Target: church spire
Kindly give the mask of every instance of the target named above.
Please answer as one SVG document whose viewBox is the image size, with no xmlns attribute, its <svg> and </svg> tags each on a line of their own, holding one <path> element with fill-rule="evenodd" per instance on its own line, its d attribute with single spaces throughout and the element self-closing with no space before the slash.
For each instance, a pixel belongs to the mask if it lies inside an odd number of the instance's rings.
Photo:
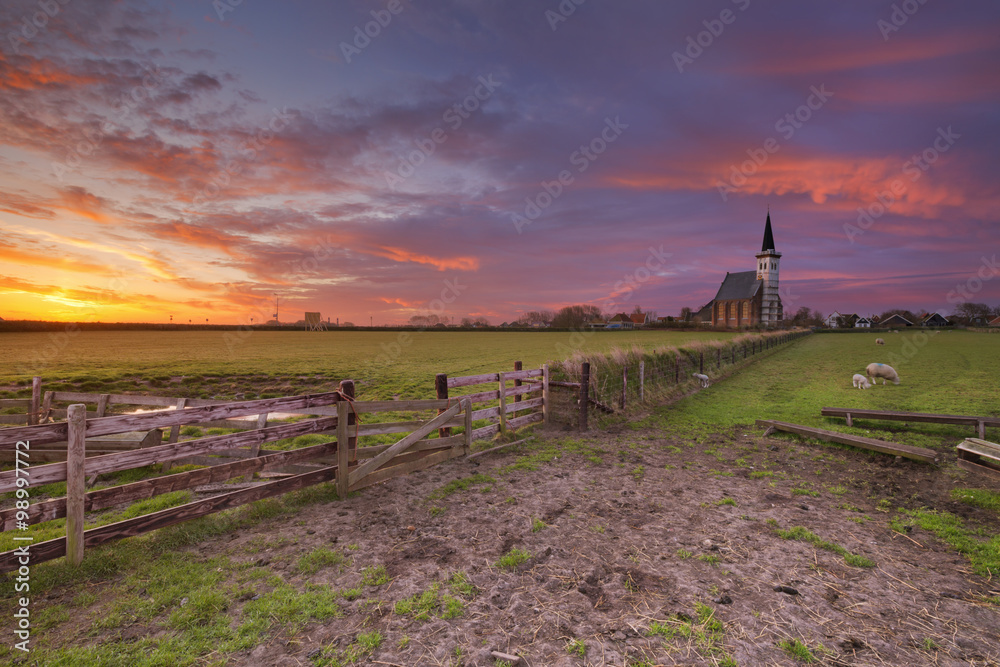
<svg viewBox="0 0 1000 667">
<path fill-rule="evenodd" d="M 762 252 L 770 250 L 775 250 L 775 246 L 772 231 L 770 218 L 768 209 L 762 246 Z"/>
</svg>

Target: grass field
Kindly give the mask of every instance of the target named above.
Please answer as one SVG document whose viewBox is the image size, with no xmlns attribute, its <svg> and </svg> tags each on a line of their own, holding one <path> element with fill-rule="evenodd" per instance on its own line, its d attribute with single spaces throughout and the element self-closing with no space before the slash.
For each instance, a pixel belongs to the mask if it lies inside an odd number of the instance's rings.
<svg viewBox="0 0 1000 667">
<path fill-rule="evenodd" d="M 434 375 L 441 372 L 456 376 L 513 369 L 514 360 L 522 360 L 525 368 L 536 368 L 544 363 L 564 358 L 573 351 L 596 352 L 637 344 L 649 349 L 665 345 L 682 345 L 692 341 L 731 338 L 736 333 L 649 331 L 576 333 L 562 332 L 363 331 L 285 332 L 193 331 L 189 332 L 123 331 L 119 332 L 80 332 L 74 335 L 38 333 L 8 333 L 0 335 L 0 384 L 29 383 L 31 374 L 41 375 L 43 382 L 65 381 L 94 383 L 87 391 L 128 378 L 215 377 L 255 375 L 273 377 L 321 376 L 331 381 L 354 378 L 359 384 L 359 395 L 367 399 L 390 397 L 433 398 Z M 127 382 L 113 390 L 128 390 Z M 43 365 L 31 366 L 39 358 Z"/>
<path fill-rule="evenodd" d="M 886 346 L 875 346 L 875 334 L 819 334 L 806 337 L 740 372 L 668 407 L 660 408 L 641 422 L 697 436 L 740 425 L 752 425 L 756 419 L 773 419 L 856 434 L 883 438 L 927 448 L 975 435 L 969 427 L 923 424 L 911 429 L 898 422 L 863 421 L 849 429 L 842 419 L 820 417 L 821 407 L 850 407 L 866 409 L 996 416 L 1000 410 L 1000 337 L 960 331 L 943 331 L 926 339 L 914 337 L 921 334 L 883 334 Z M 861 373 L 870 362 L 892 363 L 901 377 L 900 385 L 880 384 L 866 391 L 852 387 L 852 374 Z M 987 439 L 996 439 L 996 431 L 987 429 Z"/>
</svg>

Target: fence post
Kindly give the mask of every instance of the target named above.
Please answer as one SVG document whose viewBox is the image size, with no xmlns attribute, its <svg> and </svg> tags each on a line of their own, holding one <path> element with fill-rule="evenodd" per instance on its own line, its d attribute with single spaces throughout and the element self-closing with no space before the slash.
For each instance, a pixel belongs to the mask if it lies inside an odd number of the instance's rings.
<svg viewBox="0 0 1000 667">
<path fill-rule="evenodd" d="M 449 392 L 447 384 L 447 374 L 442 373 L 435 375 L 435 386 L 437 399 L 446 400 L 449 398 Z M 450 427 L 439 428 L 439 437 L 442 438 L 450 436 L 451 432 Z M 437 414 L 440 414 L 446 410 L 444 409 L 439 409 Z"/>
<path fill-rule="evenodd" d="M 622 388 L 620 400 L 620 408 L 624 410 L 626 406 L 626 393 L 627 389 L 628 367 L 623 365 L 622 372 Z"/>
<path fill-rule="evenodd" d="M 86 490 L 85 481 L 86 404 L 74 404 L 69 406 L 67 415 L 68 429 L 67 457 L 66 534 L 66 561 L 71 565 L 78 566 L 82 562 L 84 553 L 84 509 Z"/>
<path fill-rule="evenodd" d="M 639 401 L 642 402 L 644 401 L 644 360 L 639 360 Z"/>
<path fill-rule="evenodd" d="M 699 372 L 700 374 L 704 374 L 704 355 L 703 351 L 699 351 Z"/>
<path fill-rule="evenodd" d="M 522 361 L 514 361 L 514 370 L 519 371 L 523 370 Z M 517 393 L 514 397 L 514 402 L 521 402 L 521 394 Z M 514 381 L 514 386 L 518 387 L 522 386 L 522 382 L 519 378 Z"/>
<path fill-rule="evenodd" d="M 579 399 L 579 421 L 578 426 L 581 431 L 586 431 L 588 427 L 587 420 L 588 416 L 589 404 L 590 362 L 583 362 L 581 370 L 581 381 Z"/>
<path fill-rule="evenodd" d="M 352 401 L 355 399 L 355 384 L 353 380 L 344 380 L 340 382 L 339 389 L 341 393 Z M 348 449 L 350 453 L 350 461 L 356 461 L 357 439 L 357 430 L 348 429 Z M 348 410 L 347 426 L 356 426 L 356 415 L 354 410 Z M 351 407 L 349 403 L 347 407 Z"/>
<path fill-rule="evenodd" d="M 41 379 L 38 375 L 32 378 L 32 389 L 27 425 L 35 425 L 40 423 L 41 393 Z"/>
<path fill-rule="evenodd" d="M 97 406 L 96 417 L 104 417 L 106 414 L 109 401 L 110 397 L 110 394 L 100 394 L 98 400 Z"/>
<path fill-rule="evenodd" d="M 339 500 L 346 500 L 349 488 L 349 476 L 348 465 L 349 461 L 348 424 L 349 402 L 340 399 L 337 403 L 337 462 L 338 466 L 337 475 L 337 491 Z"/>
<path fill-rule="evenodd" d="M 499 380 L 498 384 L 499 388 L 499 405 L 500 419 L 499 423 L 500 427 L 500 433 L 504 435 L 507 431 L 506 398 L 506 381 L 505 374 L 501 372 L 502 373 L 498 373 Z"/>
<path fill-rule="evenodd" d="M 675 355 L 675 385 L 679 385 L 680 381 L 680 357 Z"/>
<path fill-rule="evenodd" d="M 550 391 L 549 382 L 549 371 L 548 364 L 543 364 L 542 369 L 543 373 L 542 377 L 543 417 L 543 423 L 545 427 L 550 426 L 551 416 Z"/>
<path fill-rule="evenodd" d="M 717 370 L 722 368 L 721 367 L 721 347 L 717 348 Z"/>
<path fill-rule="evenodd" d="M 473 425 L 472 412 L 472 405 L 471 400 L 465 400 L 463 408 L 464 410 L 464 427 L 465 427 L 463 443 L 464 447 L 464 454 L 468 455 L 471 450 Z"/>
</svg>

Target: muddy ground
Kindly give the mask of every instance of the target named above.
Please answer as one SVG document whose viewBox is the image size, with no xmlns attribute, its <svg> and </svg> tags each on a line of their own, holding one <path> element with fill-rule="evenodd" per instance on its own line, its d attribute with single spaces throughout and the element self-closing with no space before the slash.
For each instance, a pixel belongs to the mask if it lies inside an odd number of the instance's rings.
<svg viewBox="0 0 1000 667">
<path fill-rule="evenodd" d="M 1000 582 L 974 574 L 968 559 L 917 526 L 899 534 L 888 527 L 902 509 L 931 508 L 952 513 L 989 535 L 1000 534 L 998 513 L 955 502 L 949 492 L 956 487 L 997 488 L 997 481 L 945 465 L 938 467 L 750 429 L 736 429 L 698 444 L 651 430 L 622 429 L 615 433 L 541 433 L 533 442 L 470 461 L 460 459 L 365 490 L 343 501 L 306 506 L 294 517 L 268 521 L 244 533 L 213 538 L 190 549 L 192 558 L 228 557 L 277 575 L 300 590 L 309 583 L 351 590 L 366 567 L 383 566 L 389 580 L 341 602 L 343 617 L 277 635 L 252 650 L 230 656 L 229 665 L 278 666 L 357 664 L 487 666 L 503 665 L 492 652 L 520 656 L 520 665 L 793 665 L 809 659 L 827 665 L 1000 665 Z M 305 575 L 292 566 L 302 554 L 318 548 L 341 550 L 350 561 Z M 840 553 L 777 534 L 793 527 L 804 527 L 826 542 L 872 561 L 873 567 L 849 565 Z M 430 602 L 423 617 L 397 605 L 421 594 Z M 120 640 L 128 628 L 96 637 L 67 637 L 67 641 Z M 524 562 L 505 569 L 498 562 L 511 552 L 528 554 Z M 376 648 L 360 652 L 359 637 L 381 637 Z M 227 612 L 238 623 L 243 602 L 235 601 Z M 468 480 L 467 488 L 447 492 L 454 480 Z M 800 657 L 792 655 L 793 640 L 801 642 Z M 471 588 L 460 586 L 463 572 Z"/>
</svg>

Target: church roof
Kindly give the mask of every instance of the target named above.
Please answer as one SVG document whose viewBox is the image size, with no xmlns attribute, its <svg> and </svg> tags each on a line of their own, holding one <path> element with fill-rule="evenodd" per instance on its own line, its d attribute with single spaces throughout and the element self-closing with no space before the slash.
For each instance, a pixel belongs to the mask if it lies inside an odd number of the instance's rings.
<svg viewBox="0 0 1000 667">
<path fill-rule="evenodd" d="M 775 250 L 775 246 L 773 236 L 770 218 L 768 211 L 766 222 L 762 246 L 762 252 L 770 250 Z"/>
<path fill-rule="evenodd" d="M 744 271 L 746 272 L 728 273 L 715 296 L 715 300 L 745 299 L 755 296 L 761 287 L 762 281 L 757 279 L 756 271 Z"/>
</svg>

